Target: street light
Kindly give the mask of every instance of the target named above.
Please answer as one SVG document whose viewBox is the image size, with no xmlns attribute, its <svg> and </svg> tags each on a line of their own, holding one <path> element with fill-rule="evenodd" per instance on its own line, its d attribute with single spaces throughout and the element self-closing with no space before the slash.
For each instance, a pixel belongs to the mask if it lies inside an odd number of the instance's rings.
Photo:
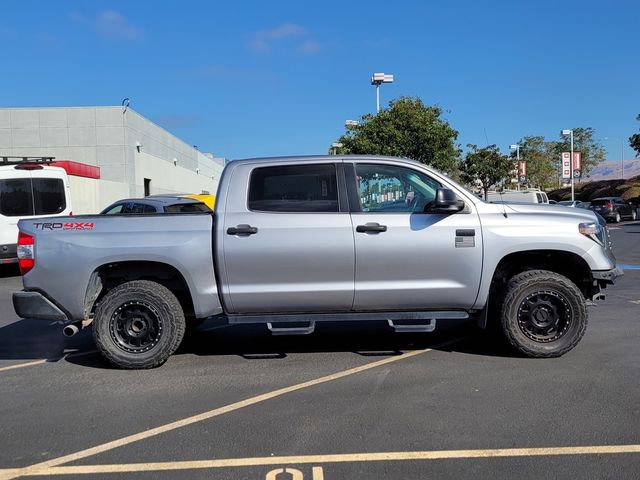
<svg viewBox="0 0 640 480">
<path fill-rule="evenodd" d="M 395 77 L 391 74 L 379 73 L 374 73 L 371 79 L 371 85 L 376 85 L 376 102 L 377 114 L 380 110 L 379 88 L 381 84 L 386 83 L 393 83 Z"/>
<path fill-rule="evenodd" d="M 573 153 L 574 147 L 573 129 L 565 129 L 561 131 L 561 136 L 570 136 L 570 168 L 571 190 L 571 199 L 572 203 L 575 199 L 574 182 L 574 157 Z"/>
<path fill-rule="evenodd" d="M 513 144 L 509 146 L 510 150 L 516 150 L 517 166 L 517 188 L 519 191 L 520 175 L 520 145 L 518 144 Z"/>
<path fill-rule="evenodd" d="M 346 120 L 345 123 L 345 127 L 354 127 L 359 125 L 360 124 L 358 121 L 354 120 Z"/>
<path fill-rule="evenodd" d="M 616 137 L 604 137 L 605 140 L 618 140 L 620 141 L 621 151 L 621 164 L 622 168 L 621 175 L 621 179 L 624 180 L 624 141 L 622 138 Z"/>
<path fill-rule="evenodd" d="M 335 142 L 331 144 L 332 154 L 333 155 L 337 155 L 337 151 L 338 149 L 343 147 L 343 144 L 339 142 Z"/>
</svg>

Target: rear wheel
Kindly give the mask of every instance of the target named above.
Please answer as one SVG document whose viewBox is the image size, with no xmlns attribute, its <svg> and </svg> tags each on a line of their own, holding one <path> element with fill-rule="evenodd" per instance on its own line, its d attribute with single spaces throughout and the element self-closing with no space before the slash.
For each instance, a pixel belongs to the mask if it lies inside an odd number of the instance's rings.
<svg viewBox="0 0 640 480">
<path fill-rule="evenodd" d="M 637 214 L 635 209 L 636 208 L 632 209 L 631 216 L 631 220 L 634 221 L 636 220 Z"/>
<path fill-rule="evenodd" d="M 614 220 L 615 223 L 619 223 L 621 221 L 621 217 L 619 212 L 616 212 Z"/>
<path fill-rule="evenodd" d="M 585 300 L 581 292 L 575 284 L 565 277 L 553 272 L 542 270 L 533 270 L 518 274 L 509 281 L 500 309 L 502 330 L 509 343 L 520 352 L 530 357 L 558 357 L 569 351 L 578 344 L 585 332 L 588 320 Z"/>
<path fill-rule="evenodd" d="M 125 369 L 140 369 L 153 368 L 163 364 L 181 343 L 185 329 L 185 317 L 181 306 L 174 294 L 165 287 L 155 282 L 144 280 L 125 282 L 107 293 L 96 309 L 93 322 L 93 333 L 95 342 L 102 355 L 112 364 Z"/>
</svg>

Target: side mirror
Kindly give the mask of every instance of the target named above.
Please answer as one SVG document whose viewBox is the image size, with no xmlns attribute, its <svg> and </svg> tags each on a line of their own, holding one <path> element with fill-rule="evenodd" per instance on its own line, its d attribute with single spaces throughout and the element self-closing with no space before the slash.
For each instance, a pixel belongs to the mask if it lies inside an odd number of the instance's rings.
<svg viewBox="0 0 640 480">
<path fill-rule="evenodd" d="M 433 206 L 430 211 L 434 213 L 454 213 L 464 209 L 464 202 L 458 200 L 453 190 L 445 188 L 439 188 L 436 192 L 435 200 Z"/>
</svg>

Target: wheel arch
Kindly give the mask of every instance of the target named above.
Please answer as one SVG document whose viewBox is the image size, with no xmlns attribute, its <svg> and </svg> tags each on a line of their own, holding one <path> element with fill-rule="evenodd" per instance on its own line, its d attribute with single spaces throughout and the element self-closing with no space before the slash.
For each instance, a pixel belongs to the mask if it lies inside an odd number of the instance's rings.
<svg viewBox="0 0 640 480">
<path fill-rule="evenodd" d="M 518 274 L 530 270 L 547 270 L 562 275 L 572 281 L 581 291 L 585 299 L 590 299 L 598 291 L 593 279 L 589 265 L 583 258 L 576 254 L 571 252 L 555 250 L 532 250 L 509 253 L 502 258 L 495 267 L 490 284 L 488 298 L 482 314 L 478 316 L 479 327 L 485 328 L 496 318 L 495 309 L 498 304 L 498 297 L 505 289 L 509 279 Z"/>
<path fill-rule="evenodd" d="M 194 304 L 191 292 L 188 284 L 184 277 L 178 269 L 166 263 L 150 261 L 122 261 L 104 264 L 94 269 L 90 277 L 85 294 L 84 302 L 85 308 L 85 318 L 91 317 L 98 303 L 110 290 L 123 283 L 135 280 L 148 280 L 156 282 L 166 287 L 176 296 L 182 307 L 186 318 L 194 317 Z"/>
</svg>

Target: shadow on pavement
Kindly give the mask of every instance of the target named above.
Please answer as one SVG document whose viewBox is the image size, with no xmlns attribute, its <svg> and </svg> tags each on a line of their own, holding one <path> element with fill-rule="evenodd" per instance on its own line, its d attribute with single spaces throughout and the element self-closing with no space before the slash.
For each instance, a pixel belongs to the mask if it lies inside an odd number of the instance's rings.
<svg viewBox="0 0 640 480">
<path fill-rule="evenodd" d="M 29 360 L 46 359 L 52 362 L 58 361 L 68 354 L 87 351 L 95 349 L 90 331 L 85 330 L 70 338 L 64 337 L 62 333 L 62 326 L 47 321 L 23 319 L 0 328 L 0 360 Z"/>
<path fill-rule="evenodd" d="M 376 357 L 399 355 L 403 352 L 429 348 L 440 351 L 499 357 L 517 357 L 518 355 L 492 336 L 480 331 L 472 324 L 462 323 L 443 325 L 434 333 L 395 333 L 379 322 L 327 324 L 318 325 L 314 334 L 302 336 L 272 336 L 263 325 L 248 325 L 213 328 L 206 321 L 199 330 L 186 337 L 176 354 L 207 356 L 236 355 L 248 360 L 278 360 L 286 358 L 290 353 L 351 352 L 366 357 Z M 28 360 L 44 358 L 52 362 L 61 360 L 91 368 L 112 368 L 95 350 L 90 327 L 70 338 L 63 337 L 60 325 L 44 321 L 25 319 L 0 328 L 0 360 Z"/>
</svg>

